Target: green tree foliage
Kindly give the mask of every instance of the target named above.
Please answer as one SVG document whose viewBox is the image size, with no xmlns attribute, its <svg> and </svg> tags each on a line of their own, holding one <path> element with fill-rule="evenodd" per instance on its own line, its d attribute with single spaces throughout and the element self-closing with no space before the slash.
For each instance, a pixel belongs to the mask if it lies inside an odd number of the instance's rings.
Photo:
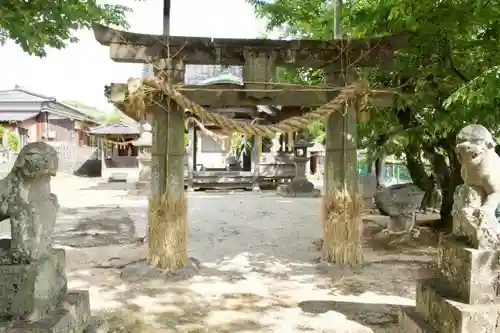
<svg viewBox="0 0 500 333">
<path fill-rule="evenodd" d="M 68 101 L 64 101 L 64 104 L 66 104 L 75 108 L 81 111 L 87 115 L 89 117 L 94 119 L 98 122 L 103 122 L 106 118 L 106 113 L 94 107 L 89 106 L 85 104 L 81 103 L 77 101 L 70 100 Z"/>
<path fill-rule="evenodd" d="M 104 121 L 105 124 L 110 125 L 119 123 L 123 119 L 124 115 L 120 110 L 116 109 L 113 110 L 113 111 L 107 114 L 106 115 Z"/>
<path fill-rule="evenodd" d="M 10 0 L 2 2 L 0 9 L 0 43 L 10 39 L 15 41 L 27 53 L 39 56 L 46 56 L 45 47 L 52 47 L 58 49 L 64 48 L 68 42 L 74 42 L 78 40 L 74 33 L 76 29 L 88 28 L 94 23 L 103 23 L 109 25 L 126 26 L 125 14 L 130 10 L 126 7 L 118 5 L 100 4 L 95 0 L 78 1 L 80 0 L 55 1 L 33 0 L 28 1 L 22 0 Z"/>
<path fill-rule="evenodd" d="M 15 152 L 18 152 L 20 148 L 20 141 L 18 135 L 3 126 L 0 125 L 0 144 L 3 144 L 3 139 L 6 132 L 7 134 L 6 138 L 7 140 L 7 145 L 9 149 Z"/>
<path fill-rule="evenodd" d="M 382 110 L 372 106 L 372 122 L 358 126 L 360 146 L 367 147 L 372 158 L 385 154 L 404 154 L 413 181 L 422 189 L 430 189 L 433 175 L 443 191 L 442 226 L 448 227 L 454 188 L 460 181 L 459 167 L 453 148 L 456 132 L 467 123 L 481 123 L 498 135 L 500 115 L 496 108 L 499 102 L 500 60 L 497 55 L 500 45 L 497 40 L 500 30 L 500 1 L 468 0 L 419 1 L 407 0 L 345 1 L 342 19 L 342 29 L 345 36 L 355 38 L 364 38 L 402 32 L 410 32 L 409 46 L 396 52 L 393 64 L 390 68 L 378 68 L 362 69 L 358 71 L 362 79 L 368 80 L 372 87 L 396 89 L 400 94 L 396 97 L 394 107 Z M 249 0 L 254 6 L 257 14 L 268 20 L 268 29 L 279 29 L 285 37 L 290 35 L 329 39 L 332 33 L 334 13 L 333 4 L 325 5 L 325 1 L 313 0 L 273 0 L 269 1 Z M 426 168 L 425 160 L 431 168 Z"/>
<path fill-rule="evenodd" d="M 7 142 L 8 146 L 12 151 L 17 152 L 19 151 L 20 147 L 20 140 L 17 134 L 13 132 L 9 131 L 7 134 Z"/>
</svg>

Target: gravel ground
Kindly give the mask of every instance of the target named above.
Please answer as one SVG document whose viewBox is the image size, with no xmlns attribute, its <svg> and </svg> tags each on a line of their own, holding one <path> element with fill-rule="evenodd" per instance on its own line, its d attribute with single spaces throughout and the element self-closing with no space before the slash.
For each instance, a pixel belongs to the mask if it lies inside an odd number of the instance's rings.
<svg viewBox="0 0 500 333">
<path fill-rule="evenodd" d="M 146 245 L 136 240 L 145 236 L 147 228 L 147 202 L 144 198 L 126 196 L 127 184 L 100 184 L 101 180 L 65 177 L 54 179 L 53 190 L 59 197 L 61 208 L 55 238 L 57 245 L 67 249 L 67 264 L 70 287 L 90 290 L 93 314 L 105 320 L 100 332 L 328 332 L 333 333 L 398 332 L 397 315 L 399 307 L 414 305 L 415 279 L 432 273 L 431 267 L 434 257 L 434 240 L 424 234 L 423 241 L 408 247 L 391 248 L 377 243 L 370 237 L 385 221 L 382 216 L 365 216 L 365 263 L 357 267 L 343 267 L 317 262 L 318 253 L 312 242 L 322 235 L 319 221 L 320 199 L 289 199 L 278 197 L 272 192 L 259 194 L 249 192 L 219 193 L 189 192 L 189 255 L 200 261 L 202 266 L 192 277 L 175 281 L 167 279 L 143 279 L 133 282 L 121 279 L 120 274 L 124 265 L 147 257 Z"/>
</svg>

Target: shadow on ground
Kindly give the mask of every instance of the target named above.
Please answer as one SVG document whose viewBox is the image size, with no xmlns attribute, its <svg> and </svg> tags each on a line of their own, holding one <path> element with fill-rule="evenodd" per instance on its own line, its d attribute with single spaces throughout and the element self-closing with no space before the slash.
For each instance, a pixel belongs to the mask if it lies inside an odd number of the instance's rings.
<svg viewBox="0 0 500 333">
<path fill-rule="evenodd" d="M 122 258 L 88 268 L 73 271 L 68 275 L 74 287 L 90 288 L 94 314 L 101 318 L 103 332 L 151 333 L 156 332 L 217 332 L 221 333 L 256 332 L 322 332 L 339 333 L 400 332 L 397 322 L 397 312 L 403 306 L 413 305 L 416 279 L 434 274 L 434 263 L 435 245 L 427 239 L 407 247 L 382 248 L 374 246 L 370 236 L 378 230 L 370 224 L 365 229 L 365 261 L 363 265 L 353 267 L 302 261 L 296 261 L 274 256 L 267 252 L 246 251 L 218 260 L 202 263 L 202 267 L 192 276 L 186 279 L 171 280 L 168 276 L 152 279 L 124 280 L 119 276 L 127 262 Z M 277 244 L 285 247 L 291 244 Z"/>
<path fill-rule="evenodd" d="M 117 191 L 134 189 L 136 185 L 134 183 L 122 181 L 116 181 L 114 182 L 100 182 L 91 186 L 85 187 L 86 188 L 82 188 L 79 190 L 88 191 L 97 191 L 106 190 Z"/>
<path fill-rule="evenodd" d="M 315 260 L 320 254 L 311 242 L 322 233 L 319 221 L 320 199 L 280 198 L 268 193 L 189 193 L 189 255 L 201 261 L 202 267 L 185 276 L 170 276 L 163 274 L 153 276 L 135 275 L 136 279 L 124 279 L 124 273 L 130 264 L 147 258 L 147 244 L 119 245 L 134 241 L 134 234 L 147 231 L 147 206 L 145 200 L 139 202 L 123 200 L 123 208 L 115 206 L 86 207 L 73 209 L 62 208 L 56 227 L 56 242 L 70 246 L 67 250 L 67 268 L 71 288 L 90 290 L 93 314 L 103 319 L 102 332 L 144 333 L 161 332 L 229 332 L 233 333 L 256 332 L 322 332 L 337 333 L 400 332 L 394 315 L 398 307 L 412 305 L 415 294 L 415 280 L 433 274 L 436 238 L 432 233 L 410 243 L 384 243 L 374 237 L 386 222 L 379 217 L 365 220 L 364 239 L 364 264 L 354 267 L 329 264 Z M 102 184 L 116 190 L 116 184 Z M 90 197 L 94 192 L 84 192 Z"/>
<path fill-rule="evenodd" d="M 333 311 L 343 316 L 348 320 L 362 324 L 362 325 L 370 328 L 375 332 L 392 332 L 392 333 L 396 332 L 399 313 L 403 306 L 399 305 L 374 303 L 365 303 L 342 301 L 309 300 L 298 303 L 298 305 L 304 313 L 316 314 L 322 314 Z"/>
<path fill-rule="evenodd" d="M 54 243 L 74 247 L 86 247 L 103 246 L 117 244 L 129 244 L 136 241 L 136 230 L 135 223 L 126 210 L 117 206 L 96 206 L 92 207 L 64 208 L 60 209 L 55 228 L 54 237 Z"/>
</svg>

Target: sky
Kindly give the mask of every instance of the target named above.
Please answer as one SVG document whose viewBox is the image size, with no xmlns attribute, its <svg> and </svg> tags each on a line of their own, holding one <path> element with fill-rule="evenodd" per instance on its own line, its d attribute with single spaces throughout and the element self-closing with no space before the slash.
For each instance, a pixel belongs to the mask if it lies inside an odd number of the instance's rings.
<svg viewBox="0 0 500 333">
<path fill-rule="evenodd" d="M 79 43 L 72 44 L 63 50 L 48 49 L 46 58 L 41 59 L 27 54 L 11 41 L 0 48 L 0 90 L 11 89 L 16 85 L 41 94 L 54 97 L 58 100 L 73 100 L 108 111 L 113 109 L 104 96 L 104 86 L 113 82 L 125 82 L 130 77 L 141 76 L 142 64 L 132 64 L 116 63 L 109 59 L 109 48 L 96 43 L 92 31 L 80 31 L 76 34 L 80 39 Z M 170 29 L 172 35 L 206 37 L 247 38 L 258 37 L 264 30 L 264 23 L 255 18 L 252 8 L 243 0 L 172 0 Z M 127 16 L 130 26 L 129 31 L 143 33 L 162 34 L 162 0 L 110 0 L 106 2 L 129 6 L 133 11 Z"/>
</svg>

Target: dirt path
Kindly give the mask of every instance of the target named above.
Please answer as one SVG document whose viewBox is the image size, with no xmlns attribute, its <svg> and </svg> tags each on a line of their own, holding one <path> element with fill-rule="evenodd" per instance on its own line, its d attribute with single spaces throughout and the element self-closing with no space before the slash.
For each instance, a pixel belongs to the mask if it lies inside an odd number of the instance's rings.
<svg viewBox="0 0 500 333">
<path fill-rule="evenodd" d="M 428 235 L 424 237 L 425 241 L 408 247 L 388 248 L 374 242 L 371 236 L 384 221 L 381 216 L 366 216 L 365 221 L 365 263 L 357 268 L 342 267 L 314 262 L 318 254 L 312 242 L 322 235 L 319 221 L 320 203 L 319 199 L 284 199 L 269 193 L 189 193 L 189 255 L 199 260 L 203 266 L 197 274 L 189 279 L 180 281 L 145 279 L 135 282 L 120 279 L 121 265 L 146 257 L 146 246 L 135 242 L 138 237 L 144 237 L 147 227 L 147 200 L 126 197 L 124 187 L 101 186 L 96 181 L 80 180 L 74 181 L 76 189 L 69 190 L 67 180 L 57 180 L 53 187 L 61 202 L 61 212 L 57 225 L 56 241 L 67 249 L 69 287 L 89 289 L 93 314 L 107 320 L 107 325 L 101 326 L 101 332 L 297 332 L 330 332 L 334 333 L 387 332 L 396 333 L 400 330 L 396 324 L 398 307 L 413 305 L 416 279 L 432 273 L 429 267 L 433 265 L 435 238 Z"/>
</svg>

